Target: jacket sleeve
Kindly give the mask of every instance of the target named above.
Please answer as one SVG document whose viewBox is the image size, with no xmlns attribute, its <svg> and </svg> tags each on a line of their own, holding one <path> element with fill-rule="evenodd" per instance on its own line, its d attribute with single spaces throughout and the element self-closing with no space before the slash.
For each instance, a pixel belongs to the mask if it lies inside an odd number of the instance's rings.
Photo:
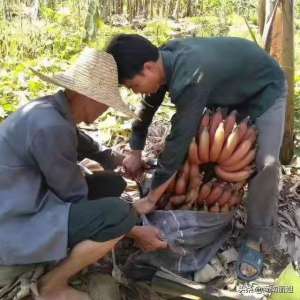
<svg viewBox="0 0 300 300">
<path fill-rule="evenodd" d="M 53 125 L 37 129 L 33 136 L 29 147 L 33 158 L 41 172 L 49 189 L 51 189 L 62 201 L 69 202 L 77 202 L 87 198 L 88 191 L 86 182 L 77 163 L 77 139 L 75 130 L 70 127 L 61 125 Z"/>
<path fill-rule="evenodd" d="M 134 121 L 132 125 L 132 135 L 130 141 L 130 146 L 132 150 L 141 150 L 144 148 L 147 135 L 149 127 L 153 119 L 155 113 L 161 104 L 164 98 L 166 92 L 166 88 L 162 87 L 157 93 L 146 97 L 143 101 L 137 113 L 139 118 Z"/>
<path fill-rule="evenodd" d="M 193 137 L 196 135 L 203 110 L 205 107 L 207 99 L 207 93 L 199 91 L 199 88 L 195 85 L 191 85 L 186 88 L 176 101 L 176 112 L 173 116 L 171 122 L 171 130 L 165 141 L 165 146 L 163 151 L 159 157 L 157 167 L 152 182 L 152 189 L 155 189 L 169 179 L 182 165 L 186 157 L 188 149 Z"/>
<path fill-rule="evenodd" d="M 77 134 L 78 144 L 77 149 L 78 159 L 79 161 L 85 158 L 90 158 L 90 154 L 91 155 L 98 152 L 99 150 L 99 146 L 97 142 L 95 141 L 88 135 L 86 133 L 79 129 L 77 129 Z"/>
<path fill-rule="evenodd" d="M 120 163 L 120 159 L 121 158 L 117 157 L 121 155 L 108 148 L 102 150 L 100 145 L 88 135 L 81 130 L 79 128 L 77 131 L 78 144 L 77 149 L 78 160 L 80 161 L 85 158 L 91 159 L 101 164 L 102 167 L 106 170 L 114 170 Z"/>
</svg>

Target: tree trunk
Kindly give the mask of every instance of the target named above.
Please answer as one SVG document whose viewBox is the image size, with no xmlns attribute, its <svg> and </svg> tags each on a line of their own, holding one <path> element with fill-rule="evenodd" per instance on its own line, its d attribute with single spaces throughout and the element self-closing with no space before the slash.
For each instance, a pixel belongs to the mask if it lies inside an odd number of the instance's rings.
<svg viewBox="0 0 300 300">
<path fill-rule="evenodd" d="M 174 9 L 173 13 L 173 17 L 176 19 L 178 19 L 179 13 L 179 1 L 181 0 L 176 0 Z"/>
<path fill-rule="evenodd" d="M 271 0 L 267 0 L 265 4 L 265 18 L 263 34 L 264 45 L 266 50 L 274 57 L 284 70 L 288 81 L 288 97 L 286 113 L 285 128 L 283 142 L 281 150 L 281 161 L 284 165 L 290 163 L 294 153 L 294 5 L 293 0 L 279 0 L 278 3 Z"/>
<path fill-rule="evenodd" d="M 274 25 L 272 33 L 272 40 L 274 40 L 274 46 L 271 46 L 270 54 L 279 62 L 286 74 L 288 83 L 288 98 L 286 114 L 285 129 L 283 142 L 281 150 L 281 160 L 283 164 L 288 164 L 293 157 L 294 151 L 294 19 L 294 5 L 293 0 L 281 0 L 275 16 Z"/>
<path fill-rule="evenodd" d="M 192 10 L 191 14 L 192 12 L 192 16 L 197 16 L 197 12 L 199 3 L 199 0 L 195 0 L 193 4 Z"/>
<path fill-rule="evenodd" d="M 189 17 L 191 16 L 192 6 L 192 1 L 191 0 L 187 0 L 186 9 L 186 16 Z"/>
<path fill-rule="evenodd" d="M 54 0 L 47 0 L 47 6 L 52 9 L 54 10 L 56 6 L 56 1 Z"/>
<path fill-rule="evenodd" d="M 110 1 L 111 5 L 110 3 L 111 10 L 111 14 L 115 14 L 116 12 L 117 3 L 116 5 L 117 0 L 114 0 Z"/>
<path fill-rule="evenodd" d="M 150 5 L 149 11 L 150 9 L 150 18 L 152 19 L 154 15 L 153 8 L 153 1 L 155 0 L 149 0 L 150 2 L 149 7 Z"/>
<path fill-rule="evenodd" d="M 136 17 L 138 13 L 138 0 L 135 0 L 134 3 L 134 11 L 133 16 Z"/>
<path fill-rule="evenodd" d="M 156 16 L 159 16 L 160 14 L 160 6 L 157 2 L 156 4 Z"/>
<path fill-rule="evenodd" d="M 85 21 L 85 36 L 84 41 L 90 41 L 95 39 L 96 37 L 97 32 L 97 28 L 96 24 L 98 16 L 98 7 L 96 1 L 97 0 L 89 0 L 88 12 L 87 13 Z"/>
<path fill-rule="evenodd" d="M 166 15 L 165 13 L 166 11 L 166 1 L 163 2 L 165 3 L 161 3 L 161 16 L 163 19 Z"/>
<path fill-rule="evenodd" d="M 127 8 L 126 6 L 128 17 L 129 15 L 129 21 L 132 21 L 133 17 L 133 5 L 132 1 L 134 0 L 127 0 Z"/>
<path fill-rule="evenodd" d="M 149 0 L 145 0 L 144 7 L 144 18 L 148 19 L 149 17 Z"/>
<path fill-rule="evenodd" d="M 7 21 L 11 21 L 12 19 L 12 10 L 8 2 L 9 1 L 4 0 L 3 3 L 3 10 L 4 16 Z"/>
<path fill-rule="evenodd" d="M 35 21 L 37 20 L 39 16 L 40 6 L 40 0 L 34 0 L 33 3 L 31 16 L 31 20 Z"/>
<path fill-rule="evenodd" d="M 118 0 L 117 10 L 117 14 L 123 14 L 123 1 L 122 0 Z"/>
<path fill-rule="evenodd" d="M 145 10 L 145 4 L 143 0 L 139 0 L 138 3 L 138 15 L 140 16 L 144 16 Z"/>
<path fill-rule="evenodd" d="M 262 37 L 263 33 L 265 21 L 266 7 L 266 0 L 259 0 L 258 9 L 258 22 L 260 34 Z"/>
<path fill-rule="evenodd" d="M 170 0 L 169 2 L 168 11 L 168 17 L 172 18 L 173 16 L 173 14 L 175 2 L 174 0 Z"/>
</svg>

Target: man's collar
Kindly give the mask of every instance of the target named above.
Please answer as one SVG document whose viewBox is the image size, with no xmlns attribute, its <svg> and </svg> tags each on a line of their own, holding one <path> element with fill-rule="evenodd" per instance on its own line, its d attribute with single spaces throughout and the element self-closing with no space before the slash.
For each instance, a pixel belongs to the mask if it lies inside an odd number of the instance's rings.
<svg viewBox="0 0 300 300">
<path fill-rule="evenodd" d="M 164 68 L 166 77 L 166 84 L 169 89 L 169 83 L 170 83 L 173 71 L 174 62 L 174 58 L 173 53 L 167 50 L 159 50 L 160 55 L 161 55 Z"/>
<path fill-rule="evenodd" d="M 63 90 L 61 90 L 54 94 L 54 104 L 56 108 L 60 113 L 63 117 L 75 125 L 76 125 L 73 118 L 71 113 L 70 106 L 69 102 Z"/>
</svg>

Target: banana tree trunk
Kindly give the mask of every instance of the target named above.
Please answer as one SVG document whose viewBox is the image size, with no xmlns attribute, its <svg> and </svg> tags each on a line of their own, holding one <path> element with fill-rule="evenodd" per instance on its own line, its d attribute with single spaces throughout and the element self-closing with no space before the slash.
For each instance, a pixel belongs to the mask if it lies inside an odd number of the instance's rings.
<svg viewBox="0 0 300 300">
<path fill-rule="evenodd" d="M 294 151 L 294 0 L 279 0 L 275 1 L 269 0 L 265 0 L 265 5 L 260 6 L 265 7 L 263 35 L 263 39 L 265 48 L 277 61 L 281 66 L 285 72 L 288 83 L 288 98 L 286 114 L 285 129 L 283 142 L 281 150 L 281 161 L 284 165 L 290 163 L 293 157 Z"/>
</svg>

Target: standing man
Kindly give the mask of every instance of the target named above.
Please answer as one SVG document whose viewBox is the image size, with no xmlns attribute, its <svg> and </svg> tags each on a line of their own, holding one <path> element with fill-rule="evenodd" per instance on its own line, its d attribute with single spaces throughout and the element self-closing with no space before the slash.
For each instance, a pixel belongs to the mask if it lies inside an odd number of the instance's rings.
<svg viewBox="0 0 300 300">
<path fill-rule="evenodd" d="M 68 286 L 69 279 L 84 268 L 96 262 L 104 256 L 126 235 L 134 239 L 141 248 L 147 251 L 165 248 L 167 243 L 162 240 L 157 229 L 147 226 L 137 226 L 137 217 L 135 208 L 119 198 L 125 186 L 123 180 L 117 176 L 99 179 L 96 195 L 88 189 L 93 188 L 82 174 L 77 162 L 78 150 L 86 148 L 79 145 L 76 124 L 82 122 L 93 123 L 108 107 L 112 107 L 134 118 L 134 115 L 121 99 L 118 89 L 117 68 L 113 57 L 106 53 L 100 53 L 93 49 L 85 49 L 80 56 L 78 62 L 63 73 L 50 77 L 37 73 L 44 80 L 66 89 L 53 95 L 47 96 L 27 104 L 11 115 L 0 126 L 0 265 L 22 265 L 61 260 L 51 271 L 43 276 L 39 282 L 39 294 L 36 299 L 44 300 L 81 299 L 89 299 L 88 295 L 75 290 Z M 96 151 L 89 151 L 91 156 Z M 109 180 L 111 186 L 106 186 Z"/>
<path fill-rule="evenodd" d="M 259 276 L 263 265 L 261 246 L 265 244 L 272 246 L 276 242 L 277 224 L 276 220 L 279 176 L 280 170 L 279 155 L 284 129 L 285 110 L 287 89 L 283 72 L 276 62 L 262 49 L 250 41 L 238 38 L 190 38 L 171 41 L 159 49 L 142 36 L 131 34 L 121 34 L 112 39 L 106 51 L 114 56 L 118 68 L 119 82 L 135 92 L 148 95 L 142 101 L 138 115 L 141 120 L 134 120 L 130 145 L 132 150 L 123 163 L 128 173 L 135 178 L 142 170 L 141 152 L 144 146 L 148 128 L 167 91 L 177 110 L 171 120 L 171 131 L 166 140 L 165 147 L 158 160 L 158 166 L 152 181 L 152 192 L 139 203 L 146 213 L 153 209 L 157 200 L 154 193 L 182 166 L 190 143 L 196 132 L 204 107 L 227 107 L 231 109 L 237 109 L 240 113 L 251 116 L 255 123 L 259 132 L 258 142 L 259 148 L 256 159 L 257 174 L 249 184 L 247 207 L 248 218 L 246 231 L 247 238 L 240 250 L 240 256 L 237 270 L 239 278 L 250 281 Z"/>
</svg>

